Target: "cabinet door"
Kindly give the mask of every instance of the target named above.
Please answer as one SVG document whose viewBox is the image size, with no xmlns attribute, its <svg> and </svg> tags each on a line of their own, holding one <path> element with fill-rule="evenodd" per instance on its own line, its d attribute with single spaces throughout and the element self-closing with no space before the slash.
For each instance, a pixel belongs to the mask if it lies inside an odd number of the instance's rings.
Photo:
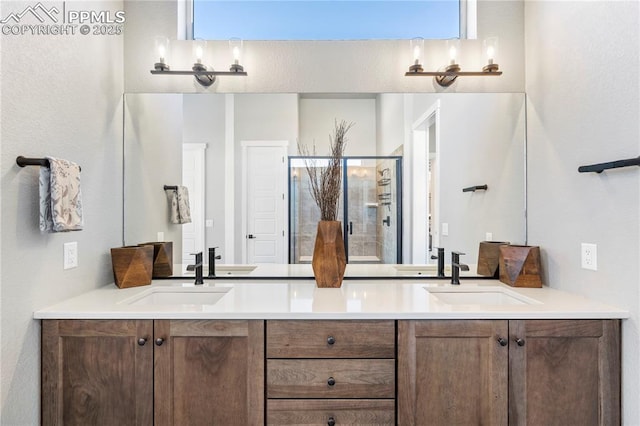
<svg viewBox="0 0 640 426">
<path fill-rule="evenodd" d="M 155 404 L 154 409 L 156 425 L 256 425 L 264 423 L 264 322 L 240 320 L 156 320 L 154 324 L 155 364 Z"/>
<path fill-rule="evenodd" d="M 441 425 L 445 426 L 466 424 L 506 425 L 508 409 L 508 350 L 507 343 L 509 323 L 505 320 L 426 320 L 422 321 L 398 321 L 398 425 Z"/>
<path fill-rule="evenodd" d="M 524 320 L 510 322 L 510 425 L 620 425 L 620 340 L 619 320 Z"/>
<path fill-rule="evenodd" d="M 42 425 L 153 425 L 153 346 L 151 341 L 153 328 L 151 320 L 42 320 Z"/>
</svg>

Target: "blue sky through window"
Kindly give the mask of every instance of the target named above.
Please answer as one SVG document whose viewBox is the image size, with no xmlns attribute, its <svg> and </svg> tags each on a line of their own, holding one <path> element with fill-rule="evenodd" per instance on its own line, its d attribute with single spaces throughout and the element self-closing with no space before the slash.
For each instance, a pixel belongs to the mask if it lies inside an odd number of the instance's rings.
<svg viewBox="0 0 640 426">
<path fill-rule="evenodd" d="M 459 37 L 459 0 L 444 0 L 440 1 L 426 0 L 405 1 L 401 0 L 381 1 L 357 0 L 347 1 L 325 0 L 315 1 L 295 0 L 291 1 L 219 0 L 194 0 L 194 38 L 221 40 L 237 37 L 247 40 L 357 40 L 380 39 L 408 39 L 421 36 L 426 39 L 443 39 Z"/>
</svg>

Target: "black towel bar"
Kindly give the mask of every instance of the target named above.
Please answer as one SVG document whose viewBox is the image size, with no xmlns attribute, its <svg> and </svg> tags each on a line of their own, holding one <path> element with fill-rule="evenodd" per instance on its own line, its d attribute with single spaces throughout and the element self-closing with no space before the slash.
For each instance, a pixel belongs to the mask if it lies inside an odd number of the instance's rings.
<svg viewBox="0 0 640 426">
<path fill-rule="evenodd" d="M 45 158 L 27 158 L 23 156 L 18 156 L 16 159 L 16 164 L 21 167 L 32 166 L 40 166 L 49 168 L 50 166 L 49 160 Z M 81 167 L 78 168 L 81 170 Z"/>
<path fill-rule="evenodd" d="M 178 186 L 174 186 L 164 185 L 164 189 L 165 191 L 168 190 L 177 190 L 178 188 Z"/>
<path fill-rule="evenodd" d="M 479 185 L 463 188 L 462 192 L 474 192 L 478 190 L 486 190 L 488 189 L 488 185 L 484 184 L 485 185 Z"/>
<path fill-rule="evenodd" d="M 578 168 L 578 172 L 582 173 L 589 172 L 601 173 L 602 171 L 610 169 L 634 166 L 640 166 L 640 157 L 634 158 L 621 160 L 603 163 L 581 166 Z"/>
</svg>

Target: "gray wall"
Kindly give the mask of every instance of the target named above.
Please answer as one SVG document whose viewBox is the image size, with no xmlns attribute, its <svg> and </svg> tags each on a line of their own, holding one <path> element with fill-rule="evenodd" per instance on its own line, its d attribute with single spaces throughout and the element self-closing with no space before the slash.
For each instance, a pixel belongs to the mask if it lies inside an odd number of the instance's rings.
<svg viewBox="0 0 640 426">
<path fill-rule="evenodd" d="M 622 373 L 624 425 L 640 424 L 640 371 L 638 321 L 640 313 L 640 238 L 640 173 L 636 167 L 595 174 L 579 174 L 576 169 L 581 165 L 637 157 L 640 149 L 639 42 L 639 2 L 550 2 L 526 2 L 526 65 L 528 104 L 528 159 L 529 243 L 541 246 L 546 283 L 552 287 L 579 293 L 599 301 L 629 309 L 632 318 L 623 322 L 623 341 Z M 598 244 L 598 271 L 588 271 L 580 268 L 580 246 L 582 242 Z M 617 78 L 610 70 L 625 70 Z"/>
<path fill-rule="evenodd" d="M 182 185 L 182 151 L 181 146 L 183 123 L 183 96 L 179 94 L 138 94 L 125 96 L 125 136 L 124 145 L 126 186 L 124 188 L 124 197 L 125 213 L 124 217 L 125 245 L 135 245 L 145 242 L 158 241 L 157 232 L 165 233 L 163 241 L 172 241 L 174 263 L 182 263 L 182 225 L 169 223 L 169 200 L 167 194 L 163 189 L 163 185 Z"/>
<path fill-rule="evenodd" d="M 113 281 L 109 248 L 122 245 L 122 146 L 123 40 L 121 36 L 77 35 L 64 36 L 1 36 L 1 133 L 1 246 L 2 250 L 1 289 L 1 375 L 1 425 L 34 425 L 39 423 L 40 367 L 40 323 L 32 319 L 33 311 Z M 38 230 L 38 167 L 20 168 L 15 165 L 17 155 L 33 157 L 54 156 L 69 159 L 82 165 L 81 184 L 83 198 L 84 230 L 70 233 L 44 234 Z M 78 241 L 78 268 L 63 271 L 63 242 Z M 67 6 L 79 10 L 121 10 L 122 2 L 69 2 Z M 34 2 L 17 3 L 2 2 L 0 16 L 20 11 Z"/>
</svg>

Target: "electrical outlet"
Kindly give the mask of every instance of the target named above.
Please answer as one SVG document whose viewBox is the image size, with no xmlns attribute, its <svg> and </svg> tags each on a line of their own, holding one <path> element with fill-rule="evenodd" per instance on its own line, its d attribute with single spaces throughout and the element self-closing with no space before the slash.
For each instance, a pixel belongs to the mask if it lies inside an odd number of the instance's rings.
<svg viewBox="0 0 640 426">
<path fill-rule="evenodd" d="M 486 232 L 485 239 L 485 241 L 493 241 L 493 237 L 491 232 Z"/>
<path fill-rule="evenodd" d="M 595 244 L 581 243 L 581 268 L 590 270 L 597 271 L 597 245 Z"/>
<path fill-rule="evenodd" d="M 70 269 L 78 267 L 78 246 L 76 242 L 63 243 L 63 269 Z"/>
<path fill-rule="evenodd" d="M 214 227 L 213 226 L 213 221 L 214 223 L 213 219 L 207 219 L 205 222 L 205 227 L 210 228 Z"/>
<path fill-rule="evenodd" d="M 449 230 L 448 223 L 442 223 L 442 235 L 444 236 L 448 236 Z"/>
<path fill-rule="evenodd" d="M 157 232 L 157 241 L 160 242 L 164 242 L 164 232 Z"/>
</svg>

